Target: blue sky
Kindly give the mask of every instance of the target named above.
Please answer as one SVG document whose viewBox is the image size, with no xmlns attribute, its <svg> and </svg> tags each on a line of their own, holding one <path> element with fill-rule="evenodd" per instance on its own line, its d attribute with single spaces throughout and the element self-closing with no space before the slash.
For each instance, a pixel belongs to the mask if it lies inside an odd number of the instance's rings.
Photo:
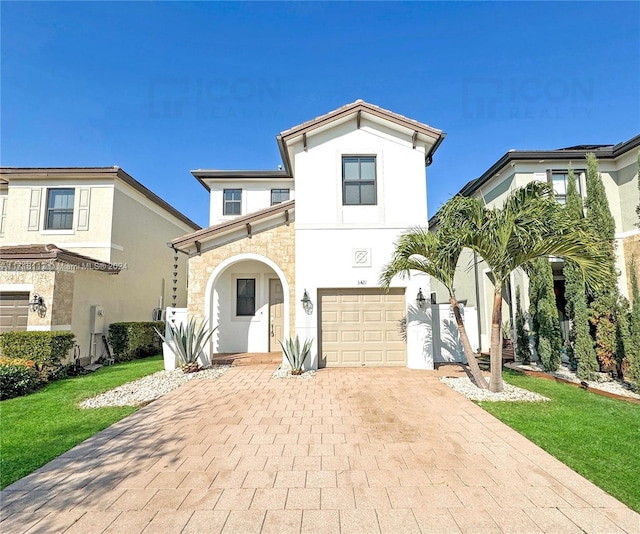
<svg viewBox="0 0 640 534">
<path fill-rule="evenodd" d="M 549 149 L 580 144 L 618 143 L 640 133 L 640 3 L 480 3 L 458 2 L 395 3 L 43 2 L 1 2 L 1 97 L 0 164 L 7 166 L 119 166 L 204 227 L 208 225 L 207 193 L 189 172 L 192 168 L 271 169 L 281 163 L 274 138 L 279 132 L 359 98 L 441 129 L 448 134 L 427 171 L 429 214 L 510 149 Z"/>
</svg>

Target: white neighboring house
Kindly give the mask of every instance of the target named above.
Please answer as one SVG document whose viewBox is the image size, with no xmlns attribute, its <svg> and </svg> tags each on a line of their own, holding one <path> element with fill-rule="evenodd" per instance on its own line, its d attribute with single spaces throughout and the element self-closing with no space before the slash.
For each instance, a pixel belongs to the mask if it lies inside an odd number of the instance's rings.
<svg viewBox="0 0 640 534">
<path fill-rule="evenodd" d="M 390 260 L 397 236 L 409 227 L 427 224 L 425 170 L 445 135 L 439 130 L 359 100 L 283 132 L 276 137 L 284 165 L 277 171 L 252 171 L 192 170 L 193 174 L 210 193 L 210 227 L 173 240 L 172 245 L 189 256 L 188 315 L 218 327 L 209 350 L 214 353 L 280 351 L 278 341 L 294 335 L 313 339 L 311 368 L 334 366 L 408 366 L 412 368 L 434 368 L 429 305 L 420 310 L 415 302 L 419 291 L 429 295 L 429 277 L 418 274 L 407 280 L 396 280 L 387 294 L 378 288 L 378 278 L 384 265 Z"/>
<path fill-rule="evenodd" d="M 177 306 L 186 304 L 186 260 L 181 254 L 174 262 L 175 253 L 166 246 L 171 239 L 200 227 L 118 167 L 66 168 L 17 168 L 1 167 L 0 173 L 0 331 L 23 330 L 74 331 L 83 363 L 103 355 L 101 336 L 107 334 L 109 323 L 124 321 L 151 321 L 153 310 L 169 306 L 175 293 Z M 29 311 L 29 304 L 37 295 L 44 304 L 34 311 Z"/>
</svg>

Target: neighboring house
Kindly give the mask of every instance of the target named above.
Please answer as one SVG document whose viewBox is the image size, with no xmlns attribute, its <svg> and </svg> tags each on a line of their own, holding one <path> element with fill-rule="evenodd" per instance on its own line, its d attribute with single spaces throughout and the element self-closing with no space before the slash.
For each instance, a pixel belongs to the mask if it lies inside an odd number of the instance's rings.
<svg viewBox="0 0 640 534">
<path fill-rule="evenodd" d="M 429 292 L 429 278 L 423 275 L 396 281 L 388 293 L 380 290 L 377 282 L 383 266 L 390 260 L 397 236 L 409 227 L 427 224 L 425 169 L 445 135 L 439 130 L 360 100 L 280 133 L 276 138 L 284 164 L 276 171 L 241 171 L 197 170 L 192 173 L 210 193 L 210 227 L 173 240 L 172 245 L 189 256 L 188 316 L 207 321 L 211 327 L 218 326 L 210 350 L 216 353 L 280 351 L 278 341 L 297 334 L 302 339 L 313 338 L 311 368 L 330 366 L 408 366 L 414 368 L 433 368 L 433 355 L 427 338 L 431 328 L 424 321 L 428 314 L 416 306 L 417 291 Z"/>
<path fill-rule="evenodd" d="M 134 179 L 119 167 L 79 168 L 4 168 L 0 170 L 0 331 L 23 330 L 70 330 L 74 332 L 82 360 L 94 360 L 103 354 L 101 335 L 106 334 L 110 323 L 122 321 L 150 321 L 155 309 L 171 305 L 174 293 L 178 305 L 186 304 L 186 262 L 183 257 L 174 262 L 175 253 L 166 244 L 180 234 L 199 229 L 197 225 Z M 34 302 L 34 311 L 29 311 L 29 301 Z M 42 306 L 36 306 L 38 297 L 42 299 Z"/>
<path fill-rule="evenodd" d="M 581 196 L 586 199 L 586 153 L 594 153 L 598 161 L 599 168 L 616 228 L 616 244 L 617 266 L 620 276 L 617 282 L 623 295 L 629 297 L 630 291 L 629 261 L 634 254 L 640 261 L 640 233 L 636 208 L 640 202 L 638 192 L 638 154 L 640 147 L 640 134 L 618 145 L 585 145 L 547 151 L 530 151 L 510 150 L 478 178 L 465 185 L 458 194 L 473 197 L 481 197 L 488 207 L 500 206 L 509 192 L 534 180 L 547 181 L 553 186 L 557 202 L 565 203 L 566 197 L 568 169 L 573 168 Z M 467 304 L 478 308 L 478 328 L 481 335 L 476 345 L 484 351 L 488 351 L 494 286 L 491 279 L 491 274 L 484 261 L 478 261 L 470 251 L 466 250 L 460 257 L 456 279 L 456 291 L 458 298 Z M 514 319 L 515 286 L 520 286 L 523 309 L 528 310 L 528 278 L 519 268 L 512 274 L 510 286 L 504 289 L 503 297 L 508 305 L 503 307 L 503 320 Z M 564 314 L 564 278 L 562 272 L 563 262 L 558 259 L 552 262 L 558 306 L 565 337 L 568 330 L 568 323 Z M 449 299 L 446 290 L 435 281 L 432 285 L 433 301 L 445 302 Z M 431 228 L 437 225 L 437 213 L 430 221 Z"/>
</svg>

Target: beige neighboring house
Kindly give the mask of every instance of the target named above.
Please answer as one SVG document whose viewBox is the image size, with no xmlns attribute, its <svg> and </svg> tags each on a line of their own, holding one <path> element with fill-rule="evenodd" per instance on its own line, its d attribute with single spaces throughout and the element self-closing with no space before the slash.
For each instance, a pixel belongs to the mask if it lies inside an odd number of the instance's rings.
<svg viewBox="0 0 640 534">
<path fill-rule="evenodd" d="M 174 262 L 175 253 L 167 245 L 173 238 L 201 228 L 133 178 L 118 166 L 82 168 L 0 168 L 0 332 L 16 330 L 74 331 L 83 362 L 94 361 L 103 354 L 102 335 L 107 333 L 109 324 L 122 321 L 149 321 L 176 298 L 176 306 L 186 305 L 186 261 L 183 254 Z"/>
<path fill-rule="evenodd" d="M 465 196 L 482 198 L 488 207 L 500 206 L 510 191 L 535 180 L 551 183 L 558 201 L 564 203 L 566 199 L 568 170 L 572 168 L 576 176 L 580 193 L 584 201 L 586 197 L 586 154 L 595 153 L 615 226 L 617 266 L 620 275 L 617 281 L 622 294 L 628 298 L 631 292 L 629 266 L 630 259 L 635 254 L 640 277 L 640 236 L 639 221 L 636 208 L 640 202 L 638 191 L 638 158 L 640 147 L 640 134 L 626 141 L 615 145 L 583 145 L 548 151 L 532 151 L 510 150 L 478 178 L 465 185 L 458 194 Z M 486 263 L 477 260 L 468 249 L 461 255 L 456 276 L 456 294 L 463 303 L 478 307 L 478 328 L 480 335 L 476 346 L 488 352 L 494 286 Z M 523 309 L 528 310 L 528 278 L 520 268 L 511 275 L 511 283 L 504 290 L 503 296 L 508 306 L 503 306 L 503 321 L 513 319 L 515 312 L 515 290 L 519 285 Z M 564 314 L 564 277 L 562 273 L 563 262 L 559 259 L 552 262 L 557 302 L 564 333 L 566 337 L 569 326 Z M 446 291 L 438 282 L 432 281 L 432 300 L 443 303 L 449 298 Z M 430 228 L 437 226 L 437 212 L 430 222 Z"/>
</svg>

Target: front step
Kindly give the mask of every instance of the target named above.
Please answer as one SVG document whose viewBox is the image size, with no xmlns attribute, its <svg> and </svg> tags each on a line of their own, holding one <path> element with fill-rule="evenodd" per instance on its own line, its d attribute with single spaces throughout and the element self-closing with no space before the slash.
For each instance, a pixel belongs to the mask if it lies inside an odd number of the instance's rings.
<svg viewBox="0 0 640 534">
<path fill-rule="evenodd" d="M 211 359 L 212 364 L 223 365 L 241 366 L 246 365 L 257 365 L 261 364 L 274 365 L 279 366 L 282 362 L 282 352 L 270 352 L 268 353 L 222 353 L 214 354 Z"/>
</svg>

